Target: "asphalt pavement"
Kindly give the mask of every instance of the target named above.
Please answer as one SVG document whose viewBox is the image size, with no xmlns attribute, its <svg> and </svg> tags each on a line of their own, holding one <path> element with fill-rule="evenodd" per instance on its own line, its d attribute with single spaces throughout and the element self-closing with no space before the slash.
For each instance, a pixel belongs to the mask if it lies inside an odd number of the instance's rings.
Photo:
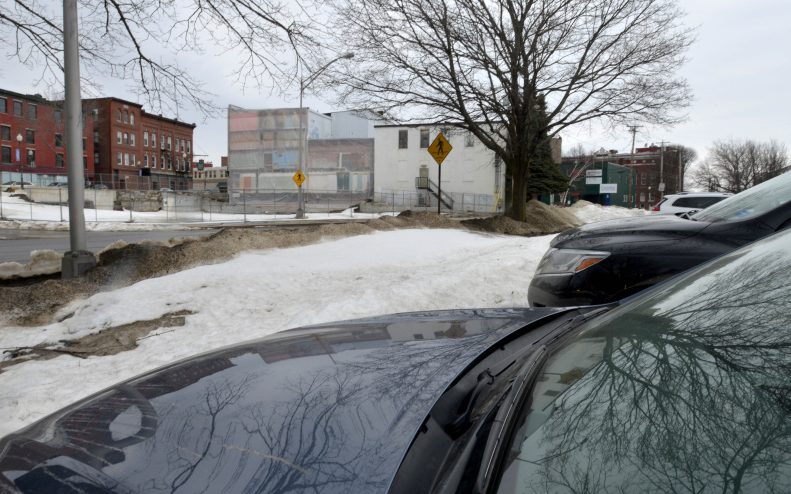
<svg viewBox="0 0 791 494">
<path fill-rule="evenodd" d="M 0 228 L 0 262 L 16 262 L 25 263 L 29 262 L 31 251 L 48 249 L 63 253 L 70 249 L 69 231 L 5 230 Z M 186 237 L 203 237 L 211 235 L 220 229 L 199 229 L 195 230 L 166 230 L 144 231 L 90 231 L 86 232 L 87 249 L 95 253 L 118 240 L 122 240 L 128 243 L 137 243 L 144 240 L 167 240 L 171 238 Z"/>
</svg>

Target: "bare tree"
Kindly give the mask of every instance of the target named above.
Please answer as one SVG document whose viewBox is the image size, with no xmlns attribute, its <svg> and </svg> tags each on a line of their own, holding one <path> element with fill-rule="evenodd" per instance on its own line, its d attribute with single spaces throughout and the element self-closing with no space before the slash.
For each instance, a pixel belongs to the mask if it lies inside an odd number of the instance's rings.
<svg viewBox="0 0 791 494">
<path fill-rule="evenodd" d="M 223 53 L 232 53 L 240 59 L 234 76 L 243 84 L 274 87 L 294 76 L 294 61 L 317 47 L 309 25 L 298 20 L 306 14 L 301 7 L 313 0 L 301 0 L 299 4 L 274 0 L 142 0 L 80 0 L 80 51 L 84 88 L 96 90 L 96 75 L 102 75 L 133 82 L 142 99 L 155 111 L 174 110 L 188 101 L 206 114 L 217 108 L 210 93 L 204 91 L 199 68 L 181 66 L 178 62 L 184 52 L 200 53 L 209 47 Z M 59 2 L 36 0 L 0 1 L 0 39 L 7 55 L 40 71 L 40 85 L 62 88 L 63 54 L 62 13 Z"/>
<path fill-rule="evenodd" d="M 693 164 L 698 158 L 698 154 L 695 149 L 681 145 L 677 145 L 676 148 L 677 152 L 679 176 L 678 191 L 683 191 L 685 178 L 687 173 L 691 168 Z"/>
<path fill-rule="evenodd" d="M 788 154 L 784 145 L 775 141 L 764 142 L 728 140 L 714 142 L 706 162 L 700 165 L 694 174 L 693 180 L 696 185 L 712 190 L 737 193 L 776 176 L 787 170 L 789 166 Z"/>
<path fill-rule="evenodd" d="M 690 29 L 681 26 L 682 14 L 674 0 L 335 0 L 338 10 L 337 38 L 355 53 L 354 64 L 336 78 L 345 85 L 339 100 L 349 106 L 389 112 L 393 119 L 449 124 L 469 131 L 506 163 L 506 173 L 512 181 L 512 207 L 507 214 L 520 221 L 525 219 L 529 165 L 543 141 L 574 125 L 601 119 L 614 126 L 637 121 L 666 124 L 678 122 L 677 111 L 689 104 L 690 94 L 686 82 L 675 74 L 693 37 Z"/>
</svg>

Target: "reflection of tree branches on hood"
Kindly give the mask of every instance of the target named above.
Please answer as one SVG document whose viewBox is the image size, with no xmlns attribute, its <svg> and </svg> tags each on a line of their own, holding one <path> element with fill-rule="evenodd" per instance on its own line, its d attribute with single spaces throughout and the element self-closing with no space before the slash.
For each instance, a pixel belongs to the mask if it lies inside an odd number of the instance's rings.
<svg viewBox="0 0 791 494">
<path fill-rule="evenodd" d="M 356 463 L 365 455 L 377 456 L 373 451 L 365 449 L 365 432 L 375 418 L 367 416 L 361 406 L 361 383 L 350 371 L 340 368 L 315 372 L 311 380 L 301 380 L 286 385 L 290 397 L 263 411 L 253 406 L 246 411 L 243 426 L 248 436 L 246 447 L 272 461 L 262 461 L 246 486 L 244 491 L 281 493 L 320 489 L 333 484 L 352 484 L 362 477 L 349 466 Z M 374 490 L 377 486 L 367 485 L 363 488 Z"/>
<path fill-rule="evenodd" d="M 190 420 L 191 414 L 186 415 L 186 420 L 180 422 L 181 428 L 176 432 L 177 436 L 176 443 L 179 447 L 172 452 L 174 456 L 169 460 L 175 463 L 169 470 L 171 474 L 177 472 L 170 480 L 170 492 L 176 492 L 189 481 L 200 464 L 210 455 L 210 451 L 215 442 L 225 445 L 227 437 L 231 435 L 230 426 L 224 430 L 218 430 L 218 416 L 227 408 L 236 403 L 245 392 L 248 386 L 248 378 L 238 383 L 234 383 L 227 381 L 217 382 L 211 381 L 207 383 L 203 402 L 192 407 L 193 414 L 207 417 L 209 421 L 200 421 Z M 197 431 L 194 427 L 196 423 L 204 424 L 202 429 Z"/>
<path fill-rule="evenodd" d="M 586 374 L 555 403 L 555 410 L 540 432 L 542 451 L 537 455 L 544 487 L 553 486 L 575 491 L 605 491 L 630 485 L 643 491 L 666 492 L 713 490 L 728 492 L 754 489 L 788 491 L 791 487 L 778 471 L 791 460 L 791 428 L 784 399 L 788 390 L 776 383 L 786 383 L 791 372 L 791 332 L 786 324 L 791 303 L 786 293 L 790 268 L 773 257 L 759 255 L 738 265 L 738 272 L 726 267 L 734 259 L 724 258 L 690 280 L 690 284 L 661 291 L 636 306 L 629 306 L 596 323 L 599 330 L 586 333 L 582 342 L 603 343 L 603 360 Z M 752 273 L 748 280 L 739 275 L 746 270 Z M 608 480 L 599 478 L 602 472 L 611 472 Z M 684 297 L 688 293 L 698 294 L 695 298 Z"/>
</svg>

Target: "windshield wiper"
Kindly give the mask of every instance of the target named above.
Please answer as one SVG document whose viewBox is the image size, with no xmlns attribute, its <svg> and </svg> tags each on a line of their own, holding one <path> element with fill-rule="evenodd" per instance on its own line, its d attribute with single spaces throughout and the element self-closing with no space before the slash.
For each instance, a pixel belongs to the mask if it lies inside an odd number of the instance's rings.
<svg viewBox="0 0 791 494">
<path fill-rule="evenodd" d="M 549 335 L 549 339 L 543 342 L 542 346 L 533 352 L 518 371 L 511 388 L 493 420 L 493 426 L 485 446 L 483 457 L 486 466 L 479 470 L 476 485 L 477 492 L 486 492 L 491 481 L 493 470 L 501 456 L 501 449 L 504 441 L 508 439 L 515 428 L 514 420 L 529 393 L 533 390 L 535 382 L 543 368 L 550 354 L 549 350 L 556 346 L 560 340 L 564 340 L 571 335 L 573 331 L 592 318 L 612 309 L 615 305 L 607 305 L 578 315 L 565 321 Z"/>
</svg>

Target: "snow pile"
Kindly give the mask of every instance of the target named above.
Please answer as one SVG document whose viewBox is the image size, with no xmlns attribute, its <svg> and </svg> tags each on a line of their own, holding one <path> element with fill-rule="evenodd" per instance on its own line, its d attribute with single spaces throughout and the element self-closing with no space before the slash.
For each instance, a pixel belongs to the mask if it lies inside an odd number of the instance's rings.
<svg viewBox="0 0 791 494">
<path fill-rule="evenodd" d="M 53 250 L 36 250 L 31 252 L 31 261 L 26 264 L 22 264 L 15 262 L 8 262 L 0 263 L 0 279 L 4 279 L 25 278 L 35 276 L 59 273 L 61 270 L 62 254 L 58 253 Z"/>
</svg>

